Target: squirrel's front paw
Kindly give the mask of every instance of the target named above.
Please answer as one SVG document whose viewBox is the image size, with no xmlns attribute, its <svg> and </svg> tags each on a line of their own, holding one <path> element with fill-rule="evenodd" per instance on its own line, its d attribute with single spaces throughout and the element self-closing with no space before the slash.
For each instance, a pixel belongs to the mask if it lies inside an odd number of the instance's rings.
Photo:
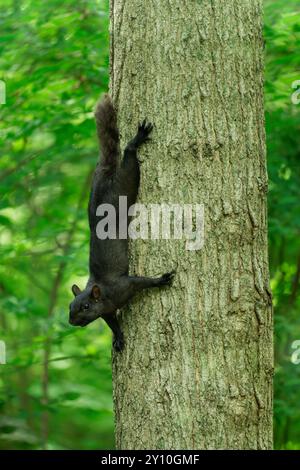
<svg viewBox="0 0 300 470">
<path fill-rule="evenodd" d="M 113 347 L 115 351 L 120 352 L 124 349 L 124 346 L 125 344 L 123 335 L 115 337 L 114 336 L 113 343 Z"/>
<path fill-rule="evenodd" d="M 160 277 L 159 284 L 161 286 L 168 285 L 166 286 L 171 286 L 175 275 L 175 271 L 171 271 L 173 272 L 166 273 Z"/>
<path fill-rule="evenodd" d="M 146 119 L 141 123 L 140 123 L 138 127 L 137 140 L 139 144 L 141 144 L 149 140 L 150 140 L 149 136 L 153 129 L 153 126 L 151 122 L 147 123 Z"/>
</svg>

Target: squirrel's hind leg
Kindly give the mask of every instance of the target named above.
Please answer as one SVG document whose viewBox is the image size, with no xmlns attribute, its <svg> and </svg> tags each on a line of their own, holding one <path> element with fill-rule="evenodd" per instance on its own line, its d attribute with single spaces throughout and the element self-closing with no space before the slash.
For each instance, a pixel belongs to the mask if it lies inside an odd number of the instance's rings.
<svg viewBox="0 0 300 470">
<path fill-rule="evenodd" d="M 153 128 L 152 123 L 147 123 L 145 119 L 143 123 L 138 126 L 138 130 L 136 135 L 127 145 L 124 151 L 124 155 L 122 161 L 119 175 L 120 175 L 119 181 L 121 186 L 122 193 L 128 196 L 129 200 L 129 205 L 133 204 L 137 197 L 140 179 L 140 165 L 137 154 L 138 148 L 144 143 L 150 140 L 149 136 Z"/>
</svg>

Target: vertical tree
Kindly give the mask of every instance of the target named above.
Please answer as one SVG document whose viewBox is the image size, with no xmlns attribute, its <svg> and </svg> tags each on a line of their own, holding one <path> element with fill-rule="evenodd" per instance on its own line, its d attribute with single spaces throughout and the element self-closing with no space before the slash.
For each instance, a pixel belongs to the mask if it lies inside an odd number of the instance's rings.
<svg viewBox="0 0 300 470">
<path fill-rule="evenodd" d="M 225 1 L 219 0 L 144 2 L 136 0 L 113 0 L 111 6 L 111 93 L 117 107 L 123 145 L 133 134 L 138 121 L 147 116 L 155 125 L 152 141 L 141 153 L 142 165 L 140 200 L 144 203 L 203 203 L 205 207 L 205 244 L 201 251 L 186 251 L 184 240 L 136 241 L 131 243 L 131 267 L 139 274 L 156 274 L 176 267 L 177 276 L 173 287 L 169 290 L 145 293 L 121 314 L 127 344 L 124 352 L 113 356 L 114 395 L 117 447 L 123 449 L 217 449 L 222 448 L 245 449 L 266 449 L 272 446 L 272 312 L 268 270 L 266 201 L 267 185 L 264 126 L 262 8 L 262 0 Z"/>
</svg>

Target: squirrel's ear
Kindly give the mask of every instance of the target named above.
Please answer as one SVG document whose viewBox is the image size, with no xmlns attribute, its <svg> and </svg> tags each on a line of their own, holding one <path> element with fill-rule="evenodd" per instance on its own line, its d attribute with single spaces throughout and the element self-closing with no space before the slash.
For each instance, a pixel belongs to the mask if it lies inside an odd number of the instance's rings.
<svg viewBox="0 0 300 470">
<path fill-rule="evenodd" d="M 95 299 L 99 299 L 101 295 L 101 292 L 99 286 L 95 284 L 92 288 L 92 289 L 91 293 L 93 298 Z"/>
<path fill-rule="evenodd" d="M 71 286 L 73 287 L 71 288 L 73 293 L 75 297 L 81 293 L 81 292 L 80 288 L 76 285 L 75 284 Z"/>
</svg>

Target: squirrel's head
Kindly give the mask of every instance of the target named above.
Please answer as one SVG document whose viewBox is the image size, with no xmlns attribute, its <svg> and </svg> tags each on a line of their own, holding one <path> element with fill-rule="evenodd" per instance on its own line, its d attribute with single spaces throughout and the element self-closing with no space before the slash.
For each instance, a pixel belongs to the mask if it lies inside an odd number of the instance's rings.
<svg viewBox="0 0 300 470">
<path fill-rule="evenodd" d="M 96 284 L 91 287 L 89 287 L 82 291 L 80 289 L 77 285 L 72 285 L 72 291 L 75 297 L 75 299 L 70 303 L 69 323 L 74 326 L 85 326 L 101 316 L 105 311 L 105 303 L 101 297 L 101 291 L 99 286 Z"/>
</svg>

